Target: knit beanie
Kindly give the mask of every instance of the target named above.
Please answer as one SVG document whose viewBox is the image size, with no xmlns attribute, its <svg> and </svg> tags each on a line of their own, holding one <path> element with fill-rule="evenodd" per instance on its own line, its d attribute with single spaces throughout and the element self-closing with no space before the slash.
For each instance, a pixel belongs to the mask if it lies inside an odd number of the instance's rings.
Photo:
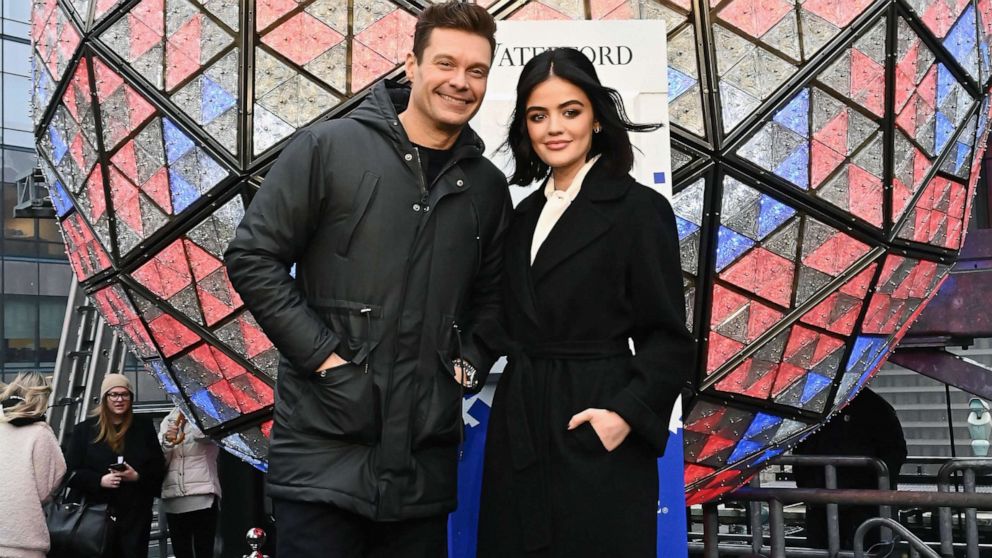
<svg viewBox="0 0 992 558">
<path fill-rule="evenodd" d="M 133 389 L 130 381 L 126 375 L 115 373 L 105 375 L 101 385 L 101 399 L 103 399 L 111 389 L 118 387 L 123 387 L 133 394 Z"/>
</svg>

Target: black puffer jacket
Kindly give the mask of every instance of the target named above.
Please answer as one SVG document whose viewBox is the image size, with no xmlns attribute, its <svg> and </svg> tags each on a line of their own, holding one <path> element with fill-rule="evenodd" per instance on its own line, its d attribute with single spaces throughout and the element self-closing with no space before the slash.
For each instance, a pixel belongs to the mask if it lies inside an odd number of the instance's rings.
<svg viewBox="0 0 992 558">
<path fill-rule="evenodd" d="M 459 354 L 485 372 L 497 357 L 485 342 L 498 327 L 502 241 L 512 209 L 504 175 L 485 157 L 481 139 L 466 126 L 455 145 L 453 159 L 428 190 L 417 155 L 396 115 L 406 107 L 409 90 L 395 84 L 380 83 L 360 106 L 347 117 L 302 129 L 269 172 L 224 256 L 231 280 L 254 316 L 282 354 L 269 461 L 268 484 L 272 497 L 332 504 L 376 520 L 395 520 L 448 513 L 456 506 L 457 455 L 461 434 L 461 387 L 453 380 L 451 360 Z M 321 378 L 315 371 L 332 351 L 352 361 Z M 295 281 L 288 271 L 297 264 Z"/>
</svg>

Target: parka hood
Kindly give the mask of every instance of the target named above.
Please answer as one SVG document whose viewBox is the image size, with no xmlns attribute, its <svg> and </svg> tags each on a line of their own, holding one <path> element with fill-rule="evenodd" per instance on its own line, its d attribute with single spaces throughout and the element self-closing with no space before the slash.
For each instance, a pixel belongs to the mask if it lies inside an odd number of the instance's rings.
<svg viewBox="0 0 992 558">
<path fill-rule="evenodd" d="M 401 147 L 413 146 L 399 121 L 398 114 L 405 110 L 409 102 L 411 91 L 409 86 L 389 80 L 385 80 L 376 84 L 365 100 L 348 116 L 358 122 L 375 130 Z M 453 147 L 455 154 L 459 158 L 484 156 L 485 144 L 467 123 L 463 128 Z"/>
</svg>

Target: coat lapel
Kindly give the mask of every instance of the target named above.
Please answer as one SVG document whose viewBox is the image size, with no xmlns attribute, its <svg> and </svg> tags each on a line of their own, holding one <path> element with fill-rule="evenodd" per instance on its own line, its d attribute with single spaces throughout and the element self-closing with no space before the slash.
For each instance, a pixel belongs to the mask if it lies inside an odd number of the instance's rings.
<svg viewBox="0 0 992 558">
<path fill-rule="evenodd" d="M 612 220 L 598 206 L 603 203 L 613 201 L 624 196 L 633 182 L 629 176 L 619 178 L 607 176 L 602 159 L 592 167 L 582 183 L 582 188 L 579 194 L 552 229 L 537 254 L 531 272 L 533 284 L 537 285 L 550 271 L 607 232 L 612 226 Z"/>
<path fill-rule="evenodd" d="M 507 258 L 504 269 L 509 284 L 525 314 L 537 325 L 539 325 L 539 316 L 536 305 L 536 298 L 531 277 L 530 248 L 536 224 L 544 205 L 545 199 L 541 193 L 527 198 L 518 206 L 512 237 L 507 239 L 508 245 L 514 248 L 507 251 Z"/>
<path fill-rule="evenodd" d="M 604 234 L 611 228 L 612 223 L 581 191 L 579 196 L 574 200 L 552 229 L 537 254 L 531 270 L 533 283 L 538 284 L 547 273 Z"/>
</svg>

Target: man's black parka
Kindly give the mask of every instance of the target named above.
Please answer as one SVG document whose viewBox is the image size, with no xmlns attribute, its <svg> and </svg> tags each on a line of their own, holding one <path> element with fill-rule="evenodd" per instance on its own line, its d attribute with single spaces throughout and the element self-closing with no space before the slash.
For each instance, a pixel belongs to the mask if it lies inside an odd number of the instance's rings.
<svg viewBox="0 0 992 558">
<path fill-rule="evenodd" d="M 268 472 L 269 493 L 275 498 L 331 504 L 381 522 L 449 513 L 456 505 L 458 447 L 461 439 L 462 388 L 453 378 L 452 359 L 460 355 L 484 374 L 497 357 L 485 343 L 490 331 L 498 330 L 502 241 L 512 209 L 504 175 L 485 157 L 481 139 L 466 125 L 453 148 L 453 157 L 432 185 L 426 185 L 418 156 L 396 115 L 408 105 L 409 89 L 383 82 L 347 117 L 310 126 L 298 132 L 265 178 L 224 257 L 232 283 L 281 354 Z M 332 351 L 351 362 L 320 376 L 315 372 Z"/>
</svg>

